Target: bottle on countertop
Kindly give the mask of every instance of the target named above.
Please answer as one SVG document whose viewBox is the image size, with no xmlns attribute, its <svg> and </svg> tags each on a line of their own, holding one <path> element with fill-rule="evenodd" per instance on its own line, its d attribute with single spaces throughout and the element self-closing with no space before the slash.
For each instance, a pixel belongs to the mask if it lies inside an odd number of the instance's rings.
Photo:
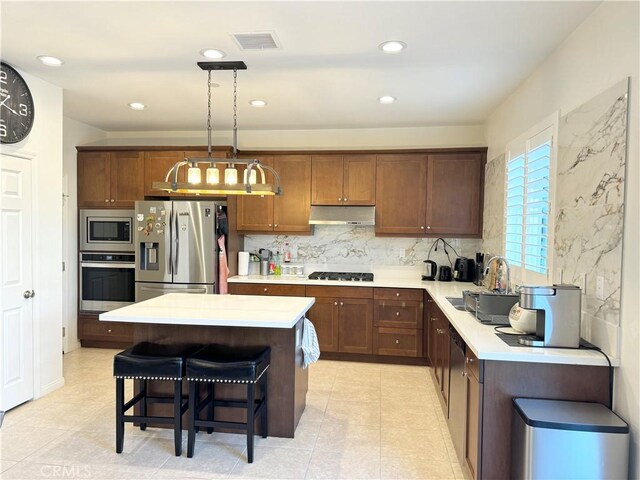
<svg viewBox="0 0 640 480">
<path fill-rule="evenodd" d="M 291 252 L 290 247 L 288 242 L 285 242 L 284 247 L 283 253 L 284 255 L 284 263 L 290 263 L 291 261 Z"/>
<path fill-rule="evenodd" d="M 279 251 L 277 251 L 274 258 L 275 260 L 275 267 L 274 274 L 277 275 L 281 275 L 282 272 L 281 267 L 281 256 Z"/>
</svg>

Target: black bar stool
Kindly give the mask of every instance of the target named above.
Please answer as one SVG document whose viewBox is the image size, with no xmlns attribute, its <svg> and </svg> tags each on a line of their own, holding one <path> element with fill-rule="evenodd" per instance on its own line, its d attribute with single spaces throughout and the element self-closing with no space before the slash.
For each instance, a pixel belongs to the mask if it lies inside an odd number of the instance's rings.
<svg viewBox="0 0 640 480">
<path fill-rule="evenodd" d="M 182 399 L 182 379 L 185 369 L 185 360 L 187 356 L 197 351 L 202 345 L 189 345 L 185 344 L 165 345 L 146 342 L 141 342 L 126 350 L 114 355 L 114 375 L 116 379 L 116 452 L 121 453 L 123 449 L 125 422 L 139 422 L 141 430 L 146 430 L 147 423 L 154 423 L 173 424 L 175 447 L 175 455 L 180 457 L 182 449 L 182 416 L 188 407 L 188 401 Z M 147 380 L 174 381 L 174 393 L 170 396 L 149 396 Z M 154 416 L 147 415 L 147 403 L 173 403 L 173 415 L 168 417 Z M 139 392 L 125 404 L 124 393 L 124 379 L 132 379 L 138 381 Z M 140 402 L 140 415 L 124 415 L 127 410 Z"/>
<path fill-rule="evenodd" d="M 205 347 L 186 359 L 186 378 L 189 384 L 189 405 L 188 458 L 193 457 L 196 432 L 202 427 L 206 427 L 209 434 L 216 428 L 238 429 L 246 431 L 248 463 L 253 463 L 254 425 L 256 416 L 260 414 L 262 438 L 267 438 L 267 370 L 270 365 L 270 347 L 232 347 L 213 344 Z M 247 384 L 247 400 L 215 400 L 215 383 Z M 214 410 L 215 406 L 242 408 L 246 409 L 246 422 L 215 421 Z M 199 388 L 204 381 L 208 388 L 206 396 L 201 400 Z M 207 406 L 207 420 L 199 419 L 199 413 Z M 256 384 L 259 385 L 261 395 L 256 399 Z"/>
</svg>

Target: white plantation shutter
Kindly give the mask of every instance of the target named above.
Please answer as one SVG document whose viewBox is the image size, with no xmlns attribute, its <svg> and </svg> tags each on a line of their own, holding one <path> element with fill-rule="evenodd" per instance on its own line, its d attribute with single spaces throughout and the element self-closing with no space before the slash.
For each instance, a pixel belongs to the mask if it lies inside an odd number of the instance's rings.
<svg viewBox="0 0 640 480">
<path fill-rule="evenodd" d="M 549 277 L 551 228 L 550 224 L 553 139 L 554 126 L 550 126 L 542 130 L 538 129 L 535 135 L 526 135 L 515 141 L 510 143 L 507 149 L 506 175 L 504 247 L 506 258 L 515 269 L 520 281 L 544 281 Z"/>
</svg>

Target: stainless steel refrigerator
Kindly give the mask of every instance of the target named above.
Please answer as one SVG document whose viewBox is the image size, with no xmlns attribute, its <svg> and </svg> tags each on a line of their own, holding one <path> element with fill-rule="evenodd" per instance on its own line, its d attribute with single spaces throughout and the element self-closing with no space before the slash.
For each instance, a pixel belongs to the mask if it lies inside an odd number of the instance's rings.
<svg viewBox="0 0 640 480">
<path fill-rule="evenodd" d="M 217 222 L 217 208 L 223 208 L 225 202 L 201 201 L 136 201 L 134 238 L 136 266 L 135 273 L 135 298 L 136 302 L 173 292 L 194 293 L 215 293 L 218 268 Z"/>
</svg>

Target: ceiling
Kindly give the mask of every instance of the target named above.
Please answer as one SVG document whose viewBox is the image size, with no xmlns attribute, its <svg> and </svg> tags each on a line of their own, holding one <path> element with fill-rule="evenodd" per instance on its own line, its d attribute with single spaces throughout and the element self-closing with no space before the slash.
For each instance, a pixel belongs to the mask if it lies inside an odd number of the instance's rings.
<svg viewBox="0 0 640 480">
<path fill-rule="evenodd" d="M 238 73 L 239 129 L 304 129 L 479 125 L 593 10 L 600 2 L 537 1 L 497 2 L 305 2 L 215 2 L 54 2 L 0 1 L 2 61 L 64 89 L 64 115 L 107 131 L 198 131 L 206 128 L 206 74 L 195 63 L 207 60 L 199 54 L 203 48 L 217 48 L 227 53 L 225 60 L 243 60 L 249 69 Z M 214 129 L 228 129 L 232 122 L 232 72 L 214 72 L 213 81 L 221 86 L 213 90 Z M 274 31 L 282 48 L 268 51 L 241 51 L 230 33 Z M 383 54 L 377 46 L 385 40 L 402 40 L 409 48 L 397 55 Z M 44 54 L 56 56 L 66 61 L 62 67 L 45 67 L 35 57 Z M 376 98 L 393 94 L 398 102 L 388 105 L 379 104 Z M 127 103 L 139 100 L 148 106 L 144 111 L 132 111 Z M 269 103 L 258 110 L 247 103 L 256 97 Z"/>
</svg>

